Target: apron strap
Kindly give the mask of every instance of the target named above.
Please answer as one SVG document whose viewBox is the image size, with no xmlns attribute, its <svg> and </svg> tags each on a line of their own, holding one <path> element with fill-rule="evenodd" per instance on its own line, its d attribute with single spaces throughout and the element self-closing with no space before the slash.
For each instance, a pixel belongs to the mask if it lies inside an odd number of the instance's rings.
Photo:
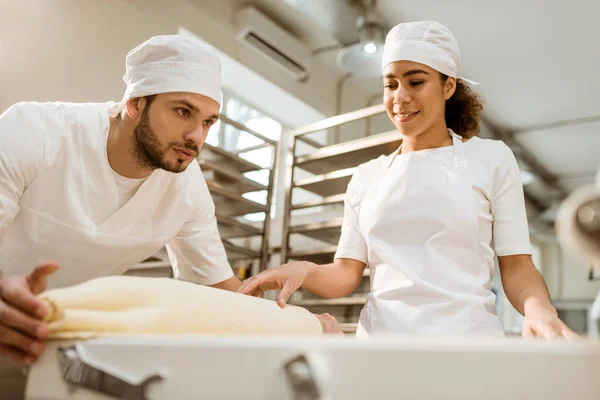
<svg viewBox="0 0 600 400">
<path fill-rule="evenodd" d="M 452 137 L 453 142 L 454 160 L 457 173 L 462 174 L 468 174 L 468 165 L 466 157 L 464 148 L 464 144 L 462 141 L 462 137 L 458 135 L 451 130 L 449 130 Z"/>
<path fill-rule="evenodd" d="M 453 147 L 455 162 L 455 166 L 458 173 L 463 174 L 467 174 L 468 168 L 467 161 L 464 150 L 463 146 L 462 137 L 453 132 L 451 129 L 448 129 L 449 135 L 451 136 L 453 143 Z M 402 143 L 390 156 L 385 169 L 389 169 L 398 154 L 400 154 L 402 147 Z"/>
</svg>

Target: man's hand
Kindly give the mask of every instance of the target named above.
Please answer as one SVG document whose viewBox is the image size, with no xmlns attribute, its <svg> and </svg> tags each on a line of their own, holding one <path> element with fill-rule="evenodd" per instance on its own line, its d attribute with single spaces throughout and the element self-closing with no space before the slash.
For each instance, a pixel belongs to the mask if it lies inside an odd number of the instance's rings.
<svg viewBox="0 0 600 400">
<path fill-rule="evenodd" d="M 46 289 L 48 276 L 56 272 L 60 267 L 54 263 L 46 263 L 38 266 L 29 274 L 25 277 L 13 276 L 0 280 L 0 354 L 19 363 L 29 365 L 37 361 L 44 349 L 43 340 L 47 338 L 49 331 L 48 324 L 43 321 L 48 311 L 43 303 L 36 296 Z"/>
<path fill-rule="evenodd" d="M 316 314 L 315 315 L 321 323 L 324 335 L 344 335 L 344 334 L 338 322 L 334 317 L 329 314 L 325 313 L 320 315 Z"/>
</svg>

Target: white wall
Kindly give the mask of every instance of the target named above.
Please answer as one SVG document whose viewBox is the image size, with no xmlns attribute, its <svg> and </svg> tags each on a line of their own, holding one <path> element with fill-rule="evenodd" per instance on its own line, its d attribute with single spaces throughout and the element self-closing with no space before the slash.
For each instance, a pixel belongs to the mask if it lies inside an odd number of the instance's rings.
<svg viewBox="0 0 600 400">
<path fill-rule="evenodd" d="M 97 1 L 59 0 L 47 1 L 24 0 L 17 2 L 0 2 L 0 11 L 0 112 L 17 101 L 98 101 L 119 100 L 124 90 L 124 84 L 121 79 L 124 72 L 125 56 L 130 49 L 154 35 L 163 34 L 176 34 L 182 26 L 233 59 L 241 62 L 276 85 L 324 115 L 332 115 L 334 111 L 335 81 L 330 72 L 315 63 L 310 79 L 305 83 L 299 83 L 271 63 L 238 43 L 234 37 L 235 31 L 231 23 L 233 8 L 231 0 L 203 2 L 214 6 L 208 9 L 184 0 L 109 0 Z M 256 93 L 254 102 L 261 102 Z"/>
<path fill-rule="evenodd" d="M 600 290 L 600 281 L 588 281 L 588 275 L 591 262 L 580 255 L 565 251 L 561 251 L 560 247 L 554 244 L 546 244 L 542 250 L 543 267 L 542 271 L 552 296 L 554 300 L 577 300 L 592 301 Z"/>
</svg>

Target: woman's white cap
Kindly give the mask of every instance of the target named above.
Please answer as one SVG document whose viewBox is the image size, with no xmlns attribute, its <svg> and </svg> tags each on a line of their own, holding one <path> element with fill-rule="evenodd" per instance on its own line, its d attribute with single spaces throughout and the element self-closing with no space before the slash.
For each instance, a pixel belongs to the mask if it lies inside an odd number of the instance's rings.
<svg viewBox="0 0 600 400">
<path fill-rule="evenodd" d="M 121 110 L 128 99 L 164 93 L 182 92 L 199 94 L 208 97 L 221 104 L 221 68 L 220 61 L 216 52 L 211 46 L 200 44 L 179 35 L 162 35 L 153 37 L 131 50 L 126 56 L 126 72 L 122 79 L 127 85 L 123 100 L 110 111 L 113 115 Z"/>
<path fill-rule="evenodd" d="M 426 65 L 445 75 L 463 80 L 477 86 L 479 83 L 458 76 L 460 65 L 460 53 L 457 40 L 448 28 L 435 21 L 418 21 L 398 24 L 388 32 L 385 42 L 382 65 L 382 71 L 390 63 L 398 61 L 412 61 Z"/>
</svg>

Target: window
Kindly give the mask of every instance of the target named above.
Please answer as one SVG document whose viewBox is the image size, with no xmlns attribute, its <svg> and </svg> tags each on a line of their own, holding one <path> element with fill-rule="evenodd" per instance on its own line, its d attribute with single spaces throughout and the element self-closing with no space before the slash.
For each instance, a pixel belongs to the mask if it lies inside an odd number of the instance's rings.
<svg viewBox="0 0 600 400">
<path fill-rule="evenodd" d="M 269 168 L 273 168 L 274 152 L 275 148 L 263 140 L 251 134 L 226 123 L 220 121 L 211 128 L 206 142 L 212 145 L 221 147 L 230 152 L 236 153 L 241 157 L 263 168 L 262 170 L 248 172 L 243 175 L 250 179 L 266 186 L 269 182 Z M 272 140 L 279 141 L 281 136 L 282 128 L 281 124 L 267 115 L 228 92 L 224 92 L 221 114 Z M 253 192 L 245 193 L 243 197 L 262 204 L 267 204 L 267 190 Z M 262 221 L 265 217 L 263 213 L 247 214 L 245 218 L 250 221 Z M 274 214 L 276 204 L 272 204 L 271 214 Z"/>
</svg>

